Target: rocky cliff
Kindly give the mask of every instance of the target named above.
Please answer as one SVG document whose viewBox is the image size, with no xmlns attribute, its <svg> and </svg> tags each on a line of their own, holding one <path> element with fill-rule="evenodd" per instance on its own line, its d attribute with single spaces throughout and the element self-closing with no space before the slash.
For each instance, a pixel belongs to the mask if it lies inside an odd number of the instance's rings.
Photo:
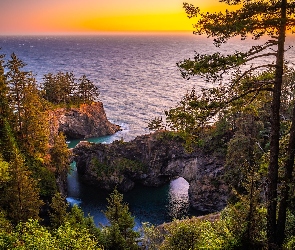
<svg viewBox="0 0 295 250">
<path fill-rule="evenodd" d="M 227 186 L 222 182 L 223 168 L 223 161 L 222 157 L 207 155 L 199 149 L 190 153 L 185 150 L 182 139 L 169 133 L 155 133 L 153 134 L 140 136 L 129 142 L 116 141 L 111 144 L 94 144 L 86 142 L 81 142 L 73 149 L 74 159 L 76 162 L 78 172 L 83 182 L 101 188 L 110 190 L 116 187 L 121 191 L 127 191 L 133 188 L 136 183 L 140 183 L 149 186 L 159 186 L 177 177 L 182 177 L 190 183 L 189 194 L 191 206 L 200 211 L 207 212 L 220 211 L 226 204 L 228 192 Z"/>
<path fill-rule="evenodd" d="M 84 104 L 77 108 L 58 108 L 50 112 L 50 117 L 51 133 L 55 134 L 60 131 L 62 131 L 68 139 L 78 139 L 85 138 L 96 137 L 113 134 L 119 130 L 120 130 L 120 126 L 110 123 L 106 116 L 105 111 L 101 102 L 95 102 L 91 104 Z"/>
<path fill-rule="evenodd" d="M 50 138 L 49 143 L 52 144 L 54 136 L 58 134 L 58 132 L 63 132 L 65 136 L 69 139 L 96 137 L 113 134 L 119 130 L 120 130 L 120 127 L 108 121 L 103 106 L 102 102 L 94 102 L 96 103 L 82 105 L 78 108 L 59 108 L 49 111 L 50 133 Z M 60 192 L 65 196 L 67 192 L 67 172 L 61 172 L 56 178 L 57 185 Z"/>
</svg>

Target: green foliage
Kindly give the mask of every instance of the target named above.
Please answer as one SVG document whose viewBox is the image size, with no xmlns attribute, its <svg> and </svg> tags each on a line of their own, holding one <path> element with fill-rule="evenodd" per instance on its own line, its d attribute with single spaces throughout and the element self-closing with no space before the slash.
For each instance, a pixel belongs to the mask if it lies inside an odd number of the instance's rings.
<svg viewBox="0 0 295 250">
<path fill-rule="evenodd" d="M 178 249 L 180 250 L 193 249 L 195 248 L 200 236 L 201 232 L 199 225 L 196 223 L 179 223 L 176 228 L 171 228 L 170 235 L 164 240 L 166 241 L 162 247 L 160 248 L 163 249 Z"/>
<path fill-rule="evenodd" d="M 58 244 L 57 244 L 56 240 L 51 234 L 45 227 L 40 226 L 39 222 L 36 220 L 29 219 L 28 221 L 24 223 L 20 223 L 16 228 L 16 232 L 15 232 L 14 236 L 17 240 L 15 241 L 13 245 L 15 246 L 10 249 L 34 249 L 38 250 L 45 249 L 56 249 Z"/>
<path fill-rule="evenodd" d="M 291 250 L 295 248 L 295 236 L 290 236 L 292 237 L 288 238 L 287 239 L 283 246 L 285 248 L 283 249 L 290 250 Z"/>
<path fill-rule="evenodd" d="M 91 163 L 93 167 L 94 168 L 96 173 L 97 173 L 98 177 L 103 177 L 103 175 L 108 175 L 112 173 L 113 171 L 113 169 L 108 164 L 100 162 L 97 158 L 93 157 L 95 158 L 92 158 Z"/>
<path fill-rule="evenodd" d="M 53 145 L 50 150 L 51 161 L 50 163 L 51 165 L 55 170 L 56 175 L 60 175 L 64 173 L 67 174 L 70 169 L 70 153 L 67 146 L 65 137 L 63 134 L 59 133 L 59 134 L 55 136 L 53 141 Z"/>
<path fill-rule="evenodd" d="M 100 233 L 100 229 L 95 226 L 94 222 L 92 217 L 88 215 L 89 216 L 85 217 L 83 211 L 76 205 L 74 205 L 69 212 L 66 217 L 65 220 L 67 222 L 71 225 L 71 227 L 79 229 L 87 229 L 92 236 L 93 237 L 97 238 L 97 240 L 100 239 L 101 235 Z"/>
<path fill-rule="evenodd" d="M 74 249 L 78 250 L 82 249 L 93 250 L 97 250 L 102 249 L 98 244 L 92 234 L 90 234 L 89 230 L 85 228 L 82 228 L 72 227 L 70 223 L 66 222 L 63 226 L 59 227 L 55 233 L 57 239 L 58 245 L 58 249 Z"/>
<path fill-rule="evenodd" d="M 134 219 L 131 215 L 127 204 L 123 202 L 123 195 L 121 194 L 115 189 L 110 195 L 107 199 L 108 203 L 107 210 L 105 211 L 105 215 L 109 221 L 111 225 L 106 229 L 106 249 L 139 249 L 135 239 L 139 238 L 139 233 L 134 231 L 133 228 L 135 224 Z"/>
<path fill-rule="evenodd" d="M 36 219 L 39 218 L 39 209 L 43 203 L 40 199 L 39 195 L 39 191 L 37 187 L 37 181 L 31 177 L 31 173 L 27 169 L 22 156 L 15 148 L 14 151 L 15 158 L 9 163 L 11 177 L 10 181 L 6 183 L 5 188 L 1 189 L 1 197 L 0 206 L 6 210 L 8 218 L 9 218 L 15 223 L 28 220 L 30 218 Z"/>
<path fill-rule="evenodd" d="M 75 105 L 86 104 L 92 103 L 93 101 L 97 101 L 99 94 L 98 88 L 84 75 L 77 81 L 73 73 L 65 72 L 67 73 L 59 72 L 55 75 L 50 73 L 45 75 L 43 79 L 40 90 L 44 99 L 45 99 L 51 103 L 61 106 Z"/>
<path fill-rule="evenodd" d="M 109 176 L 115 173 L 119 174 L 123 173 L 128 170 L 133 171 L 142 171 L 146 170 L 144 164 L 140 162 L 135 160 L 131 160 L 127 158 L 121 157 L 116 158 L 114 161 L 110 162 L 106 160 L 106 162 L 102 162 L 98 159 L 94 157 L 91 162 L 93 168 L 97 174 L 98 177 Z"/>
<path fill-rule="evenodd" d="M 144 249 L 154 250 L 158 250 L 160 246 L 164 239 L 164 234 L 163 236 L 160 230 L 160 229 L 153 225 L 149 223 L 143 223 L 142 226 L 142 233 L 143 237 L 142 238 L 141 243 Z"/>
<path fill-rule="evenodd" d="M 78 94 L 79 102 L 86 103 L 90 103 L 94 101 L 97 101 L 99 94 L 98 88 L 84 75 L 79 79 L 78 86 L 78 91 L 77 89 Z"/>
<path fill-rule="evenodd" d="M 193 220 L 174 221 L 164 228 L 166 232 L 164 235 L 165 238 L 163 242 L 159 247 L 159 249 L 168 249 L 172 250 L 181 249 L 232 249 L 238 245 L 234 236 L 228 229 L 221 221 L 215 222 L 213 223 L 205 220 L 203 221 L 197 219 Z"/>
<path fill-rule="evenodd" d="M 57 192 L 57 188 L 55 175 L 54 173 L 49 166 L 48 162 L 44 162 L 42 158 L 38 158 L 38 159 L 31 157 L 26 157 L 26 160 L 28 167 L 31 172 L 31 176 L 36 180 L 38 180 L 37 187 L 38 185 L 40 197 L 45 200 L 49 199 Z"/>
<path fill-rule="evenodd" d="M 288 210 L 287 213 L 286 230 L 286 241 L 288 246 L 289 244 L 289 248 L 286 249 L 293 249 L 291 248 L 290 247 L 292 243 L 294 249 L 295 244 L 295 211 Z"/>
<path fill-rule="evenodd" d="M 231 249 L 264 249 L 266 238 L 266 222 L 265 218 L 266 212 L 265 208 L 261 207 L 257 207 L 255 211 L 255 225 L 252 225 L 251 232 L 251 240 L 247 236 L 249 220 L 247 219 L 249 210 L 249 204 L 241 202 L 233 206 L 229 206 L 222 211 L 219 215 L 203 217 L 204 218 L 194 218 L 182 220 L 176 220 L 170 223 L 164 224 L 159 227 L 148 225 L 143 226 L 144 231 L 143 246 L 147 249 L 168 249 L 172 250 L 187 249 L 222 249 L 226 250 Z"/>
<path fill-rule="evenodd" d="M 9 163 L 2 160 L 0 155 L 0 188 L 7 182 L 11 179 L 10 173 L 9 172 Z"/>
<path fill-rule="evenodd" d="M 5 234 L 0 232 L 0 245 L 1 249 L 22 250 L 28 249 L 41 250 L 47 249 L 50 250 L 54 250 L 61 249 L 59 250 L 75 249 L 79 250 L 84 249 L 92 250 L 97 249 L 97 250 L 102 249 L 97 243 L 93 237 L 86 228 L 74 228 L 67 222 L 61 226 L 56 230 L 52 232 L 48 231 L 45 227 L 41 226 L 37 220 L 31 220 L 31 219 L 26 222 L 23 222 L 18 225 L 14 231 L 10 232 L 6 232 Z"/>
<path fill-rule="evenodd" d="M 163 118 L 161 117 L 155 117 L 155 118 L 149 121 L 148 125 L 148 129 L 151 130 L 157 131 L 164 130 L 165 130 L 165 125 L 163 125 Z"/>
<path fill-rule="evenodd" d="M 44 99 L 45 99 L 52 103 L 59 104 L 63 103 L 64 104 L 68 104 L 71 102 L 71 98 L 72 98 L 71 94 L 74 88 L 74 84 L 75 80 L 73 73 L 67 73 L 59 72 L 55 75 L 54 75 L 50 73 L 46 75 L 44 75 L 43 83 L 41 89 Z"/>
<path fill-rule="evenodd" d="M 61 226 L 65 222 L 67 215 L 67 211 L 68 205 L 65 200 L 65 197 L 61 197 L 63 196 L 59 193 L 56 193 L 53 197 L 50 206 L 49 216 L 50 218 L 50 224 L 51 228 L 55 228 L 55 229 Z"/>
</svg>

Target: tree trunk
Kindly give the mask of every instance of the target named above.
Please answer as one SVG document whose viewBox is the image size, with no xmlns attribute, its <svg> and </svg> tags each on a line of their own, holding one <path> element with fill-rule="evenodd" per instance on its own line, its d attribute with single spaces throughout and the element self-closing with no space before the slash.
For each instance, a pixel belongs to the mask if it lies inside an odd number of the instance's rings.
<svg viewBox="0 0 295 250">
<path fill-rule="evenodd" d="M 270 147 L 270 161 L 268 171 L 267 199 L 267 227 L 268 249 L 276 249 L 276 229 L 277 195 L 278 173 L 279 142 L 280 136 L 280 115 L 281 93 L 283 72 L 284 58 L 284 50 L 286 27 L 286 8 L 287 0 L 282 0 L 281 5 L 281 24 L 279 29 L 278 46 L 276 62 L 275 80 L 273 92 L 273 97 L 271 115 L 271 124 Z"/>
<path fill-rule="evenodd" d="M 289 142 L 287 154 L 287 159 L 285 165 L 285 170 L 282 184 L 281 193 L 281 200 L 280 200 L 278 216 L 277 231 L 276 236 L 278 245 L 282 245 L 285 237 L 285 233 L 286 215 L 287 210 L 290 186 L 289 185 L 291 184 L 292 180 L 292 175 L 294 163 L 295 147 L 295 104 L 293 107 L 292 121 L 292 125 L 291 125 Z"/>
</svg>

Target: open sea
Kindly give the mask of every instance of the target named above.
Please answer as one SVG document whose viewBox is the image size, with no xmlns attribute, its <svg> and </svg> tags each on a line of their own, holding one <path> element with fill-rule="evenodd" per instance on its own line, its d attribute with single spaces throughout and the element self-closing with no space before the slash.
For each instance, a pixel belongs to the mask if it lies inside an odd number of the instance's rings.
<svg viewBox="0 0 295 250">
<path fill-rule="evenodd" d="M 108 143 L 117 139 L 128 141 L 139 135 L 151 132 L 147 129 L 148 122 L 155 117 L 163 115 L 165 110 L 175 106 L 187 92 L 194 87 L 198 90 L 208 84 L 198 77 L 188 81 L 182 78 L 176 63 L 187 58 L 193 58 L 195 50 L 199 53 L 211 53 L 217 51 L 224 53 L 230 53 L 236 50 L 246 51 L 250 46 L 262 43 L 250 39 L 242 42 L 237 37 L 220 48 L 216 48 L 209 39 L 188 33 L 105 33 L 93 36 L 12 36 L 8 37 L 0 36 L 0 54 L 6 54 L 7 60 L 13 52 L 26 63 L 25 70 L 32 71 L 38 82 L 42 82 L 44 74 L 61 72 L 73 72 L 77 79 L 84 74 L 100 89 L 100 99 L 103 103 L 108 119 L 122 127 L 121 131 L 112 136 L 90 139 L 90 141 Z M 135 217 L 136 227 L 140 227 L 142 222 L 149 222 L 156 225 L 173 219 L 186 217 L 198 213 L 189 209 L 187 192 L 189 183 L 182 179 L 178 179 L 160 188 L 153 188 L 139 187 L 124 195 L 124 199 L 129 203 L 131 212 Z M 102 211 L 105 207 L 107 194 L 81 184 L 74 169 L 69 178 L 69 193 L 68 200 L 71 204 L 76 203 L 80 205 L 86 214 L 93 216 L 97 225 L 107 223 Z M 287 59 L 294 63 L 295 56 L 294 49 L 290 48 Z M 287 45 L 294 45 L 294 37 L 287 38 Z M 72 147 L 79 141 L 72 141 L 68 146 Z"/>
</svg>

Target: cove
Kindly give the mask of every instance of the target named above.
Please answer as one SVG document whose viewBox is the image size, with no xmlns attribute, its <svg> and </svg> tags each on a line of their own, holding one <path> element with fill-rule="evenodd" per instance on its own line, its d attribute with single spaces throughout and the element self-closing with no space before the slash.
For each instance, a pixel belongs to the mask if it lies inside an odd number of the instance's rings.
<svg viewBox="0 0 295 250">
<path fill-rule="evenodd" d="M 180 177 L 160 187 L 148 187 L 140 185 L 136 185 L 131 191 L 123 194 L 124 200 L 129 206 L 132 215 L 135 219 L 135 228 L 139 229 L 143 222 L 148 222 L 154 225 L 158 225 L 163 223 L 172 221 L 174 219 L 181 219 L 193 216 L 197 216 L 201 214 L 190 208 L 189 203 L 188 191 L 189 185 L 187 181 Z M 92 186 L 86 185 L 80 181 L 76 169 L 75 164 L 71 164 L 71 173 L 68 176 L 68 195 L 67 200 L 71 205 L 76 204 L 81 207 L 85 215 L 89 215 L 93 217 L 94 221 L 97 226 L 108 224 L 107 220 L 103 213 L 106 209 L 107 203 L 108 192 L 104 190 L 100 190 Z M 110 143 L 112 140 L 111 136 L 106 136 L 104 137 L 86 139 L 89 141 L 97 143 Z M 80 140 L 74 140 L 68 144 L 70 148 L 74 147 Z"/>
</svg>

